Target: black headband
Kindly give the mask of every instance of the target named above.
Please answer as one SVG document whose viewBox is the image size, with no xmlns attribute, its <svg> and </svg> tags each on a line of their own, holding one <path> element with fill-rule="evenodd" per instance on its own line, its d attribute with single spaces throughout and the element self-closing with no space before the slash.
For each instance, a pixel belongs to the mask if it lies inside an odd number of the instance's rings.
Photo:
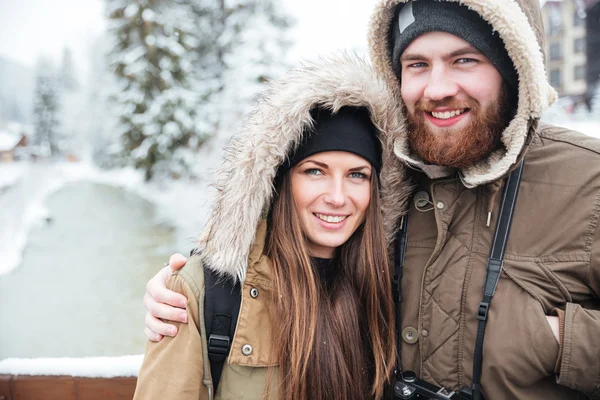
<svg viewBox="0 0 600 400">
<path fill-rule="evenodd" d="M 347 106 L 340 109 L 335 115 L 328 110 L 319 108 L 311 110 L 311 115 L 315 121 L 313 129 L 305 131 L 302 141 L 297 149 L 281 167 L 283 173 L 288 170 L 307 157 L 321 152 L 334 151 L 344 151 L 353 153 L 365 159 L 379 172 L 381 168 L 381 143 L 378 137 L 378 132 L 371 119 L 367 109 Z"/>
</svg>

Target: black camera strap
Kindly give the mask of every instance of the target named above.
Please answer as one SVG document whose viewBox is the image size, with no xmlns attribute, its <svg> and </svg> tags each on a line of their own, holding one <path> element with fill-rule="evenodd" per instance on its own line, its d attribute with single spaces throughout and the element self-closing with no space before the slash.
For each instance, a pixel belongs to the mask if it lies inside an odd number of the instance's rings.
<svg viewBox="0 0 600 400">
<path fill-rule="evenodd" d="M 472 391 L 474 400 L 481 400 L 481 380 L 484 336 L 490 304 L 500 278 L 503 266 L 504 256 L 508 239 L 510 228 L 524 167 L 524 160 L 510 175 L 507 180 L 503 193 L 501 206 L 495 233 L 486 270 L 486 279 L 484 285 L 484 291 L 483 298 L 478 309 L 477 319 L 479 320 L 474 353 L 473 368 L 473 378 Z"/>
<path fill-rule="evenodd" d="M 392 283 L 392 291 L 395 304 L 395 315 L 396 341 L 397 345 L 396 352 L 396 378 L 402 372 L 401 367 L 400 351 L 401 337 L 401 310 L 402 294 L 401 285 L 403 273 L 404 259 L 406 250 L 407 238 L 408 213 L 402 217 L 400 224 L 400 228 L 397 234 L 396 243 L 395 272 Z"/>
</svg>

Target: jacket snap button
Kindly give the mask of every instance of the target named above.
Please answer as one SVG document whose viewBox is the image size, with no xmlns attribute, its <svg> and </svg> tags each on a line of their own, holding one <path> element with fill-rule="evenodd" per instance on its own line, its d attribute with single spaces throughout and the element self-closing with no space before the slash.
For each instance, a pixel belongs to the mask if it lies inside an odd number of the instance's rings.
<svg viewBox="0 0 600 400">
<path fill-rule="evenodd" d="M 418 332 L 415 328 L 411 327 L 406 327 L 402 332 L 402 337 L 405 342 L 409 344 L 413 344 L 417 342 L 419 336 Z"/>
<path fill-rule="evenodd" d="M 253 350 L 252 346 L 247 344 L 242 347 L 242 353 L 246 356 L 248 356 L 252 354 Z"/>
<path fill-rule="evenodd" d="M 429 332 L 425 329 L 423 329 L 421 333 L 421 336 L 426 337 L 430 336 L 429 335 Z"/>
<path fill-rule="evenodd" d="M 445 204 L 441 201 L 437 202 L 437 205 L 436 205 L 438 209 L 443 210 L 445 208 Z"/>
<path fill-rule="evenodd" d="M 254 288 L 253 287 L 250 291 L 250 294 L 252 298 L 256 299 L 258 297 L 259 293 L 258 289 Z"/>
</svg>

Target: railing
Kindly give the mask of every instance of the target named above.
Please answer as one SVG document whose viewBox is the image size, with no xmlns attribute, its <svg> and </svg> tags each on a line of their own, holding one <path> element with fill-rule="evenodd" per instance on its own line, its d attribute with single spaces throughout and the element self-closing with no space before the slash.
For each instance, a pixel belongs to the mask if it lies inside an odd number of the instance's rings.
<svg viewBox="0 0 600 400">
<path fill-rule="evenodd" d="M 7 359 L 0 361 L 0 400 L 74 400 L 131 399 L 134 393 L 139 369 L 143 356 L 77 358 Z"/>
<path fill-rule="evenodd" d="M 39 376 L 17 375 L 0 375 L 0 400 L 93 400 L 114 399 L 131 400 L 135 391 L 137 377 L 97 378 L 88 378 L 65 376 Z"/>
</svg>

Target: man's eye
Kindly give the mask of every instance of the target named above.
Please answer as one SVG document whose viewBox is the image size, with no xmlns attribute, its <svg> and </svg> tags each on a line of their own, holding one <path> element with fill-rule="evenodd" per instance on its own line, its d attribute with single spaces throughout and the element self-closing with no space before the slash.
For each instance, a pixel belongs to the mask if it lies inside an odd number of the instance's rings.
<svg viewBox="0 0 600 400">
<path fill-rule="evenodd" d="M 416 62 L 418 63 L 413 63 L 408 65 L 409 68 L 423 68 L 427 66 L 426 63 L 422 62 Z"/>
<path fill-rule="evenodd" d="M 462 57 L 464 58 L 457 59 L 457 61 L 456 62 L 460 64 L 475 63 L 477 62 L 477 60 L 470 58 Z"/>
</svg>

